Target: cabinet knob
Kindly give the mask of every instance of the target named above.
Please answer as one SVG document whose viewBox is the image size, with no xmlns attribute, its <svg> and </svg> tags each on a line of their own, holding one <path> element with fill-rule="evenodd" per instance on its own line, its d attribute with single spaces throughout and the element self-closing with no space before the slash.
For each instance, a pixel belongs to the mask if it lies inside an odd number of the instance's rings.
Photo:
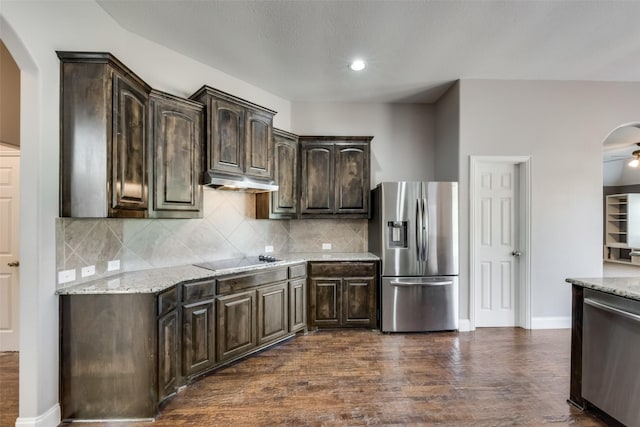
<svg viewBox="0 0 640 427">
<path fill-rule="evenodd" d="M 516 250 L 515 250 L 511 252 L 511 255 L 515 257 L 519 257 L 521 256 L 521 252 Z"/>
</svg>

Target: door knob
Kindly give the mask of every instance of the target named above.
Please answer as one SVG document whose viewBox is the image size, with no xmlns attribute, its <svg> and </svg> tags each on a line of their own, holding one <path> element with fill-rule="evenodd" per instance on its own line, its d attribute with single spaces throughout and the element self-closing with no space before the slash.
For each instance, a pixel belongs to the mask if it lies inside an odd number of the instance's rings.
<svg viewBox="0 0 640 427">
<path fill-rule="evenodd" d="M 511 252 L 511 255 L 515 257 L 519 257 L 521 256 L 521 252 L 516 250 L 515 250 Z"/>
<path fill-rule="evenodd" d="M 14 262 L 9 262 L 7 265 L 10 267 L 18 267 L 19 265 L 19 261 L 12 261 Z"/>
</svg>

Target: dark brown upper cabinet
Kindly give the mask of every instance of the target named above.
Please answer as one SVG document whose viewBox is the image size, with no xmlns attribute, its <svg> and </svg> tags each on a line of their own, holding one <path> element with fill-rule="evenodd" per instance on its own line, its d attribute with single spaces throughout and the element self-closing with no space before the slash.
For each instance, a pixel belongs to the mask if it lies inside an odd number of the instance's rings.
<svg viewBox="0 0 640 427">
<path fill-rule="evenodd" d="M 148 209 L 147 152 L 149 140 L 148 131 L 148 112 L 150 87 L 109 53 L 57 52 L 61 66 L 60 215 L 64 217 L 145 217 Z"/>
<path fill-rule="evenodd" d="M 277 112 L 207 86 L 200 89 L 189 98 L 201 102 L 206 106 L 205 135 L 205 169 L 237 177 L 245 176 L 260 180 L 273 181 L 273 117 Z"/>
<path fill-rule="evenodd" d="M 367 218 L 369 211 L 370 173 L 370 143 L 373 137 L 300 136 L 300 143 L 300 216 L 310 218 L 345 217 L 354 218 L 358 217 Z"/>
<path fill-rule="evenodd" d="M 61 143 L 60 158 L 60 216 L 67 217 L 180 218 L 197 218 L 202 216 L 202 191 L 200 180 L 203 168 L 202 156 L 203 144 L 202 126 L 204 106 L 199 103 L 154 90 L 109 53 L 79 52 L 57 52 L 61 63 Z"/>
<path fill-rule="evenodd" d="M 154 90 L 150 96 L 151 140 L 150 161 L 153 165 L 150 181 L 151 207 L 149 216 L 156 218 L 202 218 L 202 187 L 199 182 L 203 168 L 202 161 L 203 142 L 202 135 L 202 120 L 204 105 Z"/>
<path fill-rule="evenodd" d="M 289 219 L 296 218 L 298 213 L 298 136 L 288 132 L 278 129 L 273 129 L 274 160 L 274 175 L 279 188 L 277 192 L 263 193 L 256 194 L 256 219 Z"/>
</svg>

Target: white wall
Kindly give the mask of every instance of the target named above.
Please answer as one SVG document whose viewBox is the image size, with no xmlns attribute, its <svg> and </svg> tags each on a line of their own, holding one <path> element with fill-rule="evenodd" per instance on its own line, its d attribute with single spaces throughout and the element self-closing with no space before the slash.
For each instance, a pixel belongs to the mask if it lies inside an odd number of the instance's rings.
<svg viewBox="0 0 640 427">
<path fill-rule="evenodd" d="M 153 87 L 179 95 L 188 95 L 204 84 L 229 92 L 279 112 L 275 119 L 275 125 L 286 130 L 290 127 L 290 102 L 123 30 L 94 1 L 16 1 L 2 0 L 0 12 L 0 35 L 21 70 L 21 138 L 22 166 L 21 241 L 20 413 L 17 425 L 55 426 L 59 422 L 58 391 L 58 299 L 55 295 L 55 219 L 58 215 L 59 100 L 59 63 L 55 50 L 110 51 Z"/>
<path fill-rule="evenodd" d="M 371 145 L 371 186 L 375 187 L 379 182 L 407 180 L 412 181 L 433 180 L 435 176 L 434 166 L 435 150 L 435 109 L 433 105 L 419 104 L 412 104 L 306 103 L 294 102 L 291 110 L 292 132 L 302 135 L 365 135 L 374 136 Z"/>
<path fill-rule="evenodd" d="M 600 276 L 602 268 L 602 142 L 611 130 L 624 123 L 637 122 L 640 117 L 640 84 L 582 82 L 462 80 L 460 84 L 461 101 L 460 166 L 461 236 L 469 236 L 469 155 L 531 155 L 532 201 L 532 251 L 531 256 L 532 318 L 569 317 L 571 308 L 570 285 L 564 282 L 564 278 Z M 461 239 L 461 319 L 469 309 L 469 241 Z"/>
<path fill-rule="evenodd" d="M 458 181 L 459 177 L 459 151 L 460 129 L 460 84 L 456 81 L 438 101 L 435 107 L 436 132 L 435 165 L 435 179 L 441 181 Z"/>
</svg>

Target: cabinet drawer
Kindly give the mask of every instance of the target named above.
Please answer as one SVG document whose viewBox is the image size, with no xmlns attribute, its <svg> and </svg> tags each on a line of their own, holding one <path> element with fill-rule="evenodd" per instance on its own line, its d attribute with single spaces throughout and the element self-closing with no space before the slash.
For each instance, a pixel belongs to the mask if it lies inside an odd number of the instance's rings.
<svg viewBox="0 0 640 427">
<path fill-rule="evenodd" d="M 306 276 L 307 272 L 307 270 L 306 263 L 303 264 L 291 266 L 289 268 L 289 278 L 291 279 Z"/>
<path fill-rule="evenodd" d="M 215 296 L 215 280 L 206 280 L 208 281 L 183 284 L 183 302 L 186 303 L 196 302 L 202 300 L 209 299 Z"/>
<path fill-rule="evenodd" d="M 375 262 L 311 262 L 309 276 L 314 277 L 368 277 L 375 276 L 376 273 Z"/>
<path fill-rule="evenodd" d="M 158 316 L 162 316 L 169 312 L 177 307 L 178 303 L 178 288 L 179 287 L 175 286 L 170 289 L 164 291 L 158 295 Z"/>
<path fill-rule="evenodd" d="M 217 284 L 217 288 L 218 294 L 223 294 L 240 291 L 257 286 L 287 280 L 288 272 L 288 268 L 281 268 L 283 269 L 264 271 L 255 273 L 239 275 L 218 279 Z"/>
</svg>

